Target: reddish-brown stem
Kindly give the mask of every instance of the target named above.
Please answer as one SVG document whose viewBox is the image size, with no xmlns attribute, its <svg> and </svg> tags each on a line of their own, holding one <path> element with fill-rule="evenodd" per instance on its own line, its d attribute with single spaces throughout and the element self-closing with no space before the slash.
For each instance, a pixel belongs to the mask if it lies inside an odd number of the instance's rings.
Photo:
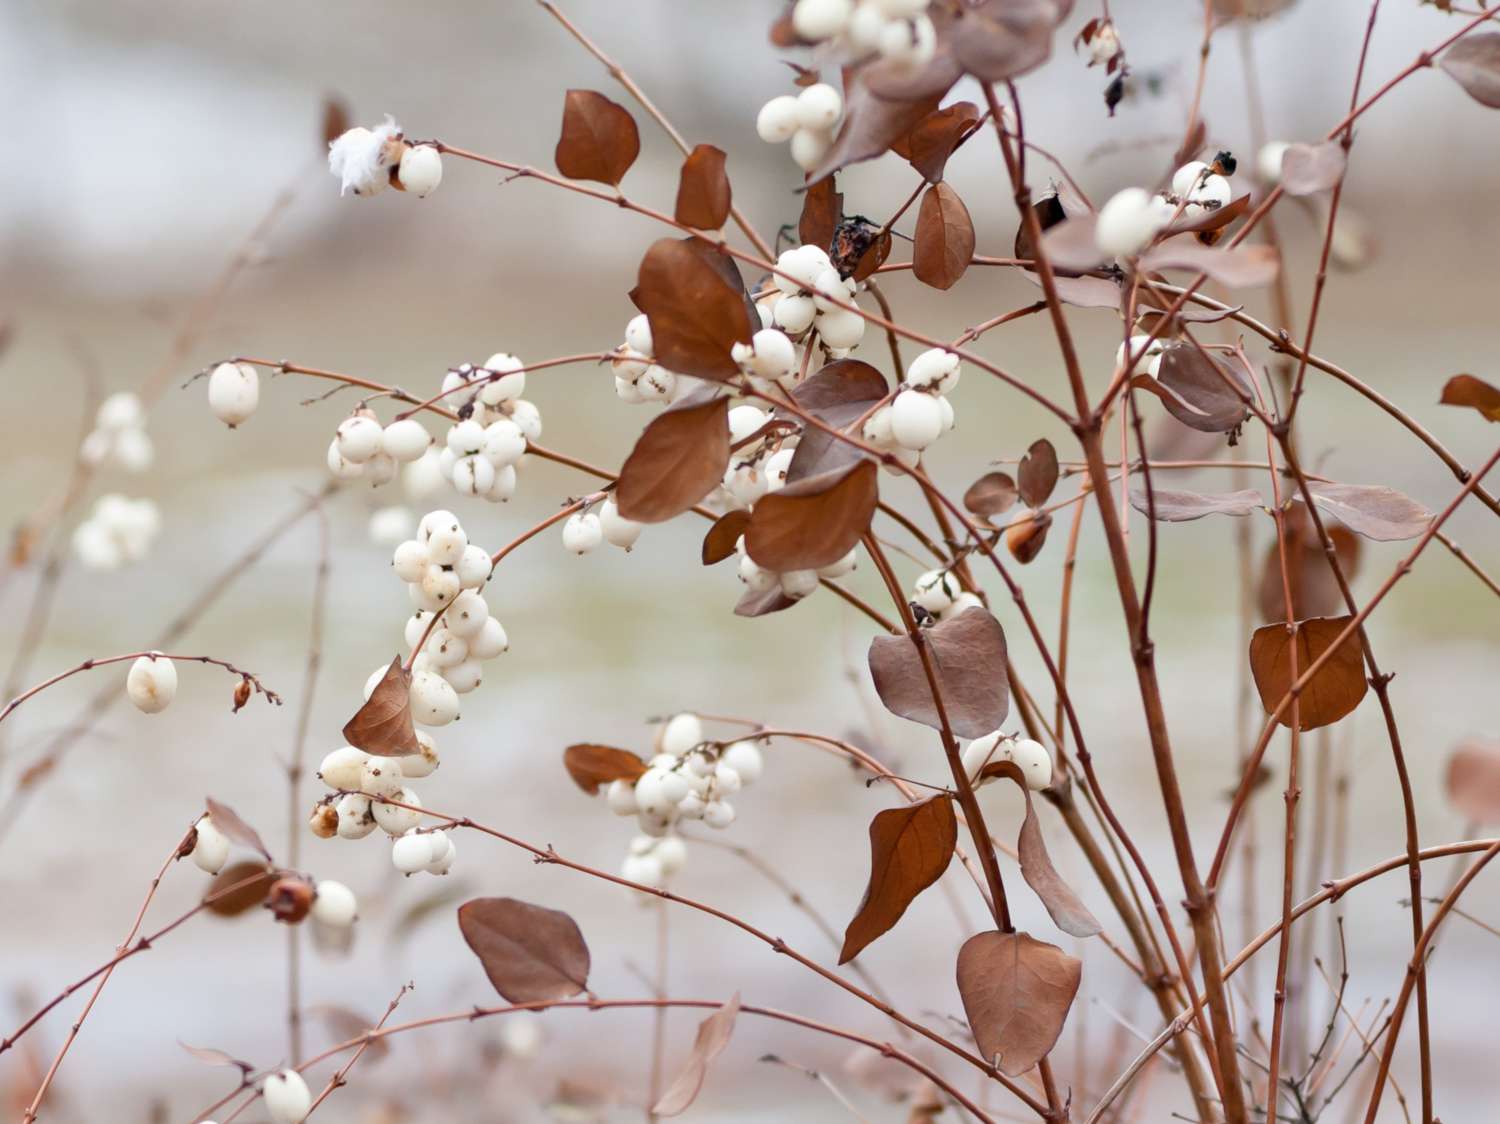
<svg viewBox="0 0 1500 1124">
<path fill-rule="evenodd" d="M 372 1035 L 365 1035 L 354 1050 L 353 1054 L 346 1063 L 335 1072 L 311 1104 L 303 1120 L 311 1116 L 317 1109 L 334 1091 L 347 1083 L 348 1074 L 370 1046 L 377 1039 Z M 384 1013 L 372 1029 L 373 1033 L 381 1031 L 397 1008 L 403 998 L 413 985 L 409 983 L 402 985 L 394 997 L 390 1000 Z M 293 1060 L 292 1065 L 300 1069 L 297 1062 Z"/>
<path fill-rule="evenodd" d="M 248 683 L 272 705 L 281 705 L 281 698 L 276 692 L 265 687 L 255 674 L 245 671 L 224 660 L 207 656 L 172 654 L 150 650 L 90 659 L 37 684 L 23 692 L 0 709 L 0 722 L 19 706 L 41 692 L 75 675 L 108 665 L 145 658 L 163 658 L 179 662 L 193 662 L 217 666 L 241 678 L 242 682 Z"/>
</svg>

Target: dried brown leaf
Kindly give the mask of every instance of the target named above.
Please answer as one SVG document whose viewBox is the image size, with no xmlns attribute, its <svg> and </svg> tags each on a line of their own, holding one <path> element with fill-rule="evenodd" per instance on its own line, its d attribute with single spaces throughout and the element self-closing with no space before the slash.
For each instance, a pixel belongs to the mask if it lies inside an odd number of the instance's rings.
<svg viewBox="0 0 1500 1124">
<path fill-rule="evenodd" d="M 647 769 L 647 765 L 638 755 L 627 750 L 596 744 L 574 744 L 564 751 L 564 765 L 571 778 L 583 791 L 592 796 L 597 794 L 601 786 L 617 780 L 636 781 Z"/>
<path fill-rule="evenodd" d="M 1153 486 L 1150 499 L 1154 506 L 1154 517 L 1160 521 L 1175 522 L 1190 521 L 1217 514 L 1241 517 L 1266 507 L 1260 491 L 1249 489 L 1220 494 L 1204 494 L 1187 491 L 1167 490 Z M 1153 515 L 1145 489 L 1132 489 L 1129 499 L 1133 507 L 1144 514 Z"/>
<path fill-rule="evenodd" d="M 1313 481 L 1307 485 L 1315 504 L 1322 510 L 1332 515 L 1350 529 L 1375 541 L 1399 541 L 1418 537 L 1429 528 L 1434 514 L 1404 494 L 1389 487 L 1374 485 L 1357 485 Z"/>
<path fill-rule="evenodd" d="M 980 1054 L 1008 1076 L 1018 1076 L 1034 1067 L 1050 1051 L 1060 1035 L 1081 980 L 1081 961 L 1023 932 L 988 931 L 972 936 L 959 951 L 956 982 Z"/>
<path fill-rule="evenodd" d="M 1336 142 L 1326 141 L 1317 145 L 1295 143 L 1288 146 L 1282 159 L 1281 172 L 1281 186 L 1286 193 L 1295 196 L 1312 194 L 1333 188 L 1342 178 L 1347 164 L 1347 156 L 1342 146 Z"/>
<path fill-rule="evenodd" d="M 1204 245 L 1194 240 L 1177 235 L 1158 244 L 1142 254 L 1139 264 L 1142 270 L 1183 269 L 1203 273 L 1212 280 L 1229 287 L 1251 287 L 1269 284 L 1279 271 L 1279 259 L 1273 247 L 1259 244 L 1244 245 L 1232 248 L 1216 248 Z"/>
<path fill-rule="evenodd" d="M 1050 0 L 984 0 L 979 4 L 962 9 L 962 16 L 954 21 L 952 47 L 956 59 L 967 73 L 983 81 L 1004 81 L 1023 75 L 1044 63 L 1050 55 L 1055 27 L 1066 16 L 1071 4 L 1061 5 Z"/>
<path fill-rule="evenodd" d="M 1163 347 L 1156 377 L 1141 376 L 1132 384 L 1155 393 L 1169 412 L 1182 423 L 1203 432 L 1223 433 L 1236 428 L 1248 417 L 1248 408 L 1236 387 L 1241 391 L 1248 391 L 1247 381 L 1237 365 L 1225 357 L 1206 353 L 1190 342 L 1172 342 Z"/>
<path fill-rule="evenodd" d="M 341 730 L 346 743 L 376 756 L 403 756 L 420 752 L 421 748 L 416 738 L 409 701 L 410 673 L 405 670 L 399 655 L 394 657 L 384 676 L 368 699 Z"/>
<path fill-rule="evenodd" d="M 765 496 L 755 504 L 745 536 L 746 551 L 757 565 L 778 572 L 821 568 L 840 560 L 852 549 L 868 529 L 878 501 L 878 469 L 873 461 L 865 460 L 851 466 L 803 478 Z"/>
<path fill-rule="evenodd" d="M 963 504 L 967 510 L 986 519 L 994 515 L 1002 514 L 1014 505 L 1019 494 L 1016 482 L 1009 474 L 997 471 L 988 473 L 974 482 L 966 491 L 963 498 Z"/>
<path fill-rule="evenodd" d="M 178 1045 L 191 1056 L 202 1063 L 213 1066 L 235 1066 L 247 1072 L 255 1068 L 249 1064 L 236 1059 L 224 1051 L 214 1048 L 194 1046 L 179 1040 Z"/>
<path fill-rule="evenodd" d="M 236 916 L 259 906 L 266 898 L 279 873 L 260 862 L 244 861 L 227 866 L 214 878 L 204 896 L 204 904 L 214 914 L 227 917 Z"/>
<path fill-rule="evenodd" d="M 727 419 L 729 399 L 720 397 L 707 402 L 671 408 L 649 422 L 621 470 L 614 497 L 622 516 L 639 522 L 652 523 L 665 521 L 691 508 L 721 482 L 731 453 Z"/>
<path fill-rule="evenodd" d="M 675 1116 L 685 1111 L 693 1103 L 702 1087 L 709 1066 L 729 1044 L 740 1009 L 740 997 L 737 991 L 730 1000 L 699 1024 L 693 1048 L 687 1062 L 651 1110 L 653 1114 L 661 1116 Z"/>
<path fill-rule="evenodd" d="M 775 584 L 764 590 L 747 589 L 735 606 L 734 613 L 739 616 L 753 618 L 786 610 L 798 604 L 798 600 L 787 596 L 782 590 L 779 584 Z"/>
<path fill-rule="evenodd" d="M 843 218 L 843 195 L 837 189 L 834 176 L 830 176 L 812 185 L 805 191 L 798 229 L 799 239 L 803 245 L 814 245 L 826 249 L 830 246 L 835 232 Z"/>
<path fill-rule="evenodd" d="M 735 555 L 738 540 L 744 533 L 751 515 L 746 509 L 736 509 L 726 513 L 713 523 L 706 534 L 702 546 L 702 560 L 704 565 L 712 565 Z"/>
<path fill-rule="evenodd" d="M 957 822 L 950 798 L 942 793 L 921 801 L 877 812 L 870 825 L 871 869 L 868 883 L 858 910 L 847 928 L 838 963 L 843 964 L 853 959 L 868 945 L 895 926 L 912 901 L 943 874 L 950 862 L 957 842 Z"/>
<path fill-rule="evenodd" d="M 1445 384 L 1440 399 L 1440 404 L 1469 407 L 1478 411 L 1490 422 L 1500 421 L 1500 389 L 1472 375 L 1460 374 L 1450 378 Z"/>
<path fill-rule="evenodd" d="M 626 109 L 596 91 L 572 89 L 566 92 L 561 134 L 555 152 L 555 162 L 559 172 L 566 177 L 617 186 L 637 158 L 640 148 L 639 133 L 634 119 Z"/>
<path fill-rule="evenodd" d="M 591 956 L 577 925 L 568 914 L 509 898 L 477 898 L 460 907 L 457 913 L 462 936 L 480 961 L 490 981 L 503 998 L 512 1003 L 544 1002 L 564 999 L 585 991 Z"/>
<path fill-rule="evenodd" d="M 271 861 L 271 855 L 256 830 L 252 827 L 229 806 L 207 797 L 204 804 L 215 827 L 233 841 L 262 855 L 267 861 Z"/>
<path fill-rule="evenodd" d="M 907 133 L 891 145 L 891 150 L 906 160 L 930 183 L 936 184 L 943 179 L 946 163 L 957 146 L 975 126 L 980 117 L 980 111 L 973 102 L 958 101 L 928 114 Z"/>
<path fill-rule="evenodd" d="M 1500 108 L 1500 31 L 1466 35 L 1446 50 L 1439 60 L 1439 66 L 1475 100 L 1490 108 Z"/>
<path fill-rule="evenodd" d="M 723 226 L 729 215 L 731 206 L 731 186 L 725 170 L 726 154 L 714 145 L 698 144 L 686 158 L 681 170 L 674 214 L 677 221 L 700 230 L 716 230 Z"/>
<path fill-rule="evenodd" d="M 1282 623 L 1264 625 L 1253 633 L 1249 651 L 1251 670 L 1264 707 L 1270 714 L 1292 687 L 1334 643 L 1353 618 L 1348 616 L 1333 618 L 1313 618 L 1297 622 L 1295 635 Z M 1369 689 L 1357 632 L 1352 632 L 1299 692 L 1299 728 L 1304 731 L 1332 724 L 1353 711 Z M 1289 704 L 1277 721 L 1289 728 L 1292 724 L 1292 708 Z M 1295 651 L 1296 675 L 1292 674 L 1292 658 Z"/>
<path fill-rule="evenodd" d="M 959 280 L 967 270 L 975 248 L 975 233 L 969 213 L 958 194 L 944 181 L 927 188 L 919 208 L 913 254 L 913 271 L 918 280 L 940 290 L 947 290 Z"/>
<path fill-rule="evenodd" d="M 719 381 L 737 379 L 740 370 L 731 355 L 732 345 L 751 341 L 750 308 L 736 266 L 711 248 L 696 244 L 696 240 L 681 241 L 668 238 L 653 243 L 640 264 L 637 287 L 631 295 L 638 308 L 648 316 L 656 361 L 673 372 Z"/>
<path fill-rule="evenodd" d="M 1292 594 L 1293 620 L 1340 614 L 1345 604 L 1335 576 L 1311 519 L 1302 505 L 1293 505 L 1284 514 L 1287 574 Z M 1268 547 L 1263 559 L 1257 601 L 1261 619 L 1268 621 L 1286 620 L 1285 593 L 1283 585 L 1281 549 L 1274 541 Z M 1335 555 L 1347 579 L 1352 582 L 1362 554 L 1360 538 L 1342 525 L 1324 520 L 1324 526 L 1335 548 Z"/>
<path fill-rule="evenodd" d="M 974 607 L 922 631 L 921 636 L 931 658 L 946 713 L 954 734 L 968 738 L 978 737 L 999 728 L 1008 713 L 1010 691 L 1008 681 L 1005 637 L 1000 624 L 986 609 Z M 886 708 L 896 715 L 940 730 L 942 726 L 916 642 L 906 635 L 875 636 L 869 648 L 868 661 L 878 695 Z"/>
<path fill-rule="evenodd" d="M 1043 438 L 1032 443 L 1018 465 L 1017 482 L 1020 496 L 1029 507 L 1036 508 L 1043 506 L 1054 490 L 1059 478 L 1059 464 L 1056 451 L 1050 440 Z"/>
</svg>

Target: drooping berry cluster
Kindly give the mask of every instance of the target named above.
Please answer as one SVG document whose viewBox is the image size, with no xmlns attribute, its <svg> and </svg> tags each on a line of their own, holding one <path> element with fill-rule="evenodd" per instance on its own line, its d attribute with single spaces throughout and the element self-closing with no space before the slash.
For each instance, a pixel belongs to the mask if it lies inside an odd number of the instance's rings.
<svg viewBox="0 0 1500 1124">
<path fill-rule="evenodd" d="M 161 528 L 160 512 L 155 502 L 147 498 L 132 499 L 116 494 L 104 494 L 97 500 L 90 515 L 75 528 L 72 543 L 75 555 L 88 568 L 98 570 L 113 570 L 144 559 Z"/>
</svg>

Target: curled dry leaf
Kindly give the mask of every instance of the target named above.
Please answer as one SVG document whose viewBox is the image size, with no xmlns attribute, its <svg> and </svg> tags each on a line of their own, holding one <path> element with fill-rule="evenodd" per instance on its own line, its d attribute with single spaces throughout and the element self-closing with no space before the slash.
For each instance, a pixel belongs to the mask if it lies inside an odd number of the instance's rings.
<svg viewBox="0 0 1500 1124">
<path fill-rule="evenodd" d="M 647 765 L 638 755 L 627 750 L 596 744 L 574 744 L 564 751 L 564 765 L 571 778 L 583 791 L 592 796 L 597 794 L 601 786 L 617 780 L 635 781 L 647 771 Z"/>
<path fill-rule="evenodd" d="M 725 224 L 731 208 L 731 186 L 725 170 L 726 154 L 714 145 L 698 144 L 686 158 L 681 170 L 674 214 L 677 221 L 700 230 L 717 230 Z"/>
<path fill-rule="evenodd" d="M 1000 727 L 1008 713 L 1010 691 L 1008 682 L 1006 644 L 1002 626 L 986 609 L 974 607 L 921 632 L 922 641 L 928 649 L 951 728 L 956 735 L 967 738 L 979 737 Z M 875 636 L 869 648 L 868 661 L 877 693 L 888 710 L 899 716 L 940 730 L 942 726 L 916 642 L 908 635 Z"/>
<path fill-rule="evenodd" d="M 720 483 L 729 460 L 728 399 L 722 396 L 709 401 L 672 407 L 653 419 L 646 427 L 622 468 L 614 497 L 622 517 L 649 524 L 665 521 L 691 508 Z"/>
<path fill-rule="evenodd" d="M 1051 514 L 1032 510 L 1023 518 L 1020 514 L 1006 528 L 1005 539 L 1007 548 L 1020 564 L 1028 564 L 1036 558 L 1044 546 L 1052 523 Z"/>
<path fill-rule="evenodd" d="M 233 841 L 262 855 L 268 861 L 272 860 L 270 854 L 257 831 L 252 827 L 230 807 L 210 797 L 205 797 L 206 809 L 215 826 L 221 832 Z"/>
<path fill-rule="evenodd" d="M 1142 270 L 1184 269 L 1203 273 L 1212 280 L 1229 287 L 1254 287 L 1269 284 L 1279 271 L 1279 259 L 1274 249 L 1263 244 L 1245 245 L 1232 248 L 1213 248 L 1189 239 L 1174 236 L 1151 248 L 1141 256 L 1139 264 Z"/>
<path fill-rule="evenodd" d="M 765 496 L 755 504 L 745 535 L 746 552 L 761 567 L 778 572 L 821 568 L 842 559 L 868 530 L 878 501 L 878 472 L 874 461 L 863 460 L 853 465 L 803 478 Z"/>
<path fill-rule="evenodd" d="M 398 656 L 393 658 L 385 674 L 368 699 L 345 725 L 341 733 L 348 744 L 376 756 L 402 756 L 422 752 L 416 738 L 410 706 L 409 693 L 411 677 Z"/>
<path fill-rule="evenodd" d="M 1240 517 L 1265 508 L 1264 498 L 1257 490 L 1249 489 L 1220 494 L 1203 494 L 1187 491 L 1176 491 L 1153 487 L 1149 503 L 1145 489 L 1132 489 L 1129 499 L 1133 507 L 1144 514 L 1153 515 L 1159 521 L 1176 522 L 1197 520 L 1209 515 L 1218 514 Z"/>
<path fill-rule="evenodd" d="M 856 957 L 868 945 L 895 926 L 914 898 L 940 878 L 950 863 L 957 841 L 957 822 L 950 798 L 942 793 L 921 801 L 877 812 L 870 825 L 871 869 L 868 884 L 857 912 L 847 928 L 838 963 L 844 964 Z"/>
<path fill-rule="evenodd" d="M 1446 50 L 1439 60 L 1439 66 L 1475 100 L 1490 108 L 1500 108 L 1500 31 L 1466 35 Z"/>
<path fill-rule="evenodd" d="M 637 158 L 640 148 L 638 128 L 631 114 L 623 107 L 596 91 L 574 89 L 566 92 L 561 134 L 555 152 L 555 162 L 559 172 L 566 177 L 617 186 Z"/>
<path fill-rule="evenodd" d="M 685 1111 L 693 1103 L 702 1087 L 709 1065 L 729 1044 L 740 1009 L 740 997 L 737 991 L 730 1000 L 699 1024 L 693 1048 L 687 1062 L 651 1110 L 653 1114 L 661 1116 L 675 1116 Z"/>
<path fill-rule="evenodd" d="M 205 905 L 214 914 L 226 917 L 237 916 L 255 908 L 265 901 L 279 873 L 261 862 L 245 861 L 226 866 L 214 878 L 204 896 Z"/>
<path fill-rule="evenodd" d="M 974 482 L 966 491 L 963 498 L 964 507 L 974 514 L 986 519 L 1009 510 L 1015 503 L 1019 494 L 1016 483 L 1009 474 L 997 471 L 988 473 Z"/>
<path fill-rule="evenodd" d="M 734 343 L 750 343 L 750 307 L 736 266 L 717 252 L 692 240 L 682 241 L 668 238 L 659 240 L 649 248 L 640 265 L 637 286 L 630 296 L 639 309 L 648 316 L 656 361 L 673 372 L 720 381 L 737 378 L 740 370 L 730 354 Z"/>
<path fill-rule="evenodd" d="M 1399 541 L 1417 537 L 1425 532 L 1432 521 L 1433 513 L 1399 491 L 1384 486 L 1315 482 L 1309 482 L 1308 489 L 1318 507 L 1336 518 L 1351 530 L 1377 541 Z M 1295 498 L 1301 500 L 1300 491 Z"/>
<path fill-rule="evenodd" d="M 1292 505 L 1284 515 L 1287 574 L 1291 588 L 1294 620 L 1338 614 L 1345 604 L 1334 573 L 1311 519 L 1301 505 Z M 1257 603 L 1262 620 L 1284 622 L 1286 615 L 1280 547 L 1274 542 L 1268 546 L 1262 565 L 1261 578 L 1257 593 Z M 1343 525 L 1324 520 L 1324 527 L 1334 545 L 1336 558 L 1347 580 L 1353 582 L 1361 557 L 1361 540 Z"/>
<path fill-rule="evenodd" d="M 1440 399 L 1440 404 L 1473 408 L 1491 422 L 1500 421 L 1500 389 L 1472 375 L 1460 374 L 1450 378 L 1445 384 Z"/>
<path fill-rule="evenodd" d="M 797 604 L 798 600 L 787 596 L 778 584 L 763 590 L 748 589 L 736 604 L 734 611 L 736 615 L 751 618 L 767 615 L 788 609 Z"/>
<path fill-rule="evenodd" d="M 1248 409 L 1241 395 L 1249 392 L 1249 382 L 1237 363 L 1226 357 L 1209 354 L 1192 343 L 1178 341 L 1163 346 L 1157 377 L 1141 376 L 1132 381 L 1132 385 L 1156 394 L 1170 414 L 1184 424 L 1203 432 L 1222 433 L 1237 428 L 1248 416 Z"/>
<path fill-rule="evenodd" d="M 1469 824 L 1484 825 L 1500 823 L 1500 743 L 1474 739 L 1461 744 L 1449 758 L 1446 775 L 1446 789 L 1449 800 Z"/>
<path fill-rule="evenodd" d="M 702 560 L 704 565 L 712 565 L 735 555 L 738 541 L 748 525 L 750 514 L 746 509 L 734 509 L 718 518 L 710 527 L 704 538 L 702 546 Z"/>
<path fill-rule="evenodd" d="M 948 159 L 959 144 L 976 125 L 981 116 L 978 108 L 973 102 L 959 101 L 930 113 L 919 121 L 911 130 L 891 145 L 891 150 L 906 160 L 930 183 L 935 184 L 942 180 Z"/>
<path fill-rule="evenodd" d="M 799 241 L 805 245 L 814 245 L 827 249 L 831 244 L 835 232 L 843 218 L 843 195 L 837 189 L 834 176 L 830 176 L 812 185 L 805 193 L 798 227 Z"/>
<path fill-rule="evenodd" d="M 926 189 L 919 208 L 913 254 L 913 271 L 918 280 L 940 290 L 950 289 L 966 272 L 975 249 L 975 233 L 969 213 L 958 194 L 945 182 L 940 182 Z"/>
<path fill-rule="evenodd" d="M 1327 141 L 1316 145 L 1296 143 L 1289 145 L 1283 157 L 1281 169 L 1281 185 L 1286 193 L 1292 195 L 1306 195 L 1330 189 L 1342 179 L 1347 165 L 1347 154 L 1339 143 Z"/>
<path fill-rule="evenodd" d="M 957 983 L 967 1018 L 980 1053 L 1008 1076 L 1016 1077 L 1034 1067 L 1050 1051 L 1060 1035 L 1081 980 L 1081 961 L 1023 932 L 988 931 L 973 936 L 961 947 L 957 964 Z"/>
<path fill-rule="evenodd" d="M 1042 438 L 1032 443 L 1018 465 L 1017 482 L 1021 498 L 1029 507 L 1038 508 L 1045 504 L 1055 488 L 1059 478 L 1059 464 L 1055 448 L 1048 439 Z"/>
<path fill-rule="evenodd" d="M 1249 653 L 1253 678 L 1265 709 L 1271 714 L 1292 687 L 1333 644 L 1354 618 L 1346 616 L 1335 618 L 1313 618 L 1297 622 L 1295 632 L 1290 632 L 1284 623 L 1264 625 L 1253 633 Z M 1299 728 L 1304 731 L 1332 724 L 1354 710 L 1368 690 L 1358 632 L 1351 632 L 1301 690 L 1299 701 Z M 1292 727 L 1292 708 L 1289 704 L 1278 720 L 1282 726 Z M 1295 677 L 1292 670 L 1293 652 L 1297 664 Z"/>
<path fill-rule="evenodd" d="M 1068 219 L 1068 212 L 1060 194 L 1053 193 L 1037 200 L 1031 205 L 1043 233 Z M 1023 219 L 1018 225 L 1013 245 L 1014 256 L 1018 259 L 1030 261 L 1035 258 L 1034 246 L 1029 232 L 1028 225 Z M 1087 213 L 1086 207 L 1082 213 Z"/>
<path fill-rule="evenodd" d="M 460 930 L 497 991 L 510 1003 L 546 1002 L 564 999 L 585 991 L 591 956 L 576 922 L 565 913 L 508 898 L 479 898 L 462 905 L 457 912 Z"/>
</svg>

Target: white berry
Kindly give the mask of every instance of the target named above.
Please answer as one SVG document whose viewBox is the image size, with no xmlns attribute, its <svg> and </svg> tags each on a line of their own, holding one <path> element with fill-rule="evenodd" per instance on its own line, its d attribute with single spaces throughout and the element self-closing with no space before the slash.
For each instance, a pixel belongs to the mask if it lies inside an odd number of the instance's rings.
<svg viewBox="0 0 1500 1124">
<path fill-rule="evenodd" d="M 253 414 L 258 404 L 258 371 L 251 365 L 225 362 L 215 367 L 209 379 L 208 394 L 210 407 L 216 417 L 231 428 L 237 427 Z"/>
<path fill-rule="evenodd" d="M 196 841 L 190 857 L 194 864 L 201 870 L 209 874 L 217 874 L 224 866 L 227 861 L 230 849 L 230 840 L 217 827 L 208 815 L 203 815 L 195 825 Z"/>
<path fill-rule="evenodd" d="M 141 711 L 148 714 L 158 713 L 166 709 L 175 696 L 178 680 L 176 669 L 171 660 L 161 655 L 141 656 L 133 663 L 127 675 L 126 690 L 130 701 Z"/>
</svg>

